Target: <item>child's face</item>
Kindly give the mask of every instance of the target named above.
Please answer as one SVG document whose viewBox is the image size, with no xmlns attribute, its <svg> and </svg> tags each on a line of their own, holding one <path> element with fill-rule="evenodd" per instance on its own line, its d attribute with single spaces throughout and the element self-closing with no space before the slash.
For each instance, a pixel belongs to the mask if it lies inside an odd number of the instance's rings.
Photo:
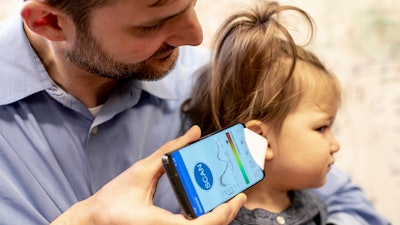
<svg viewBox="0 0 400 225">
<path fill-rule="evenodd" d="M 322 186 L 326 180 L 326 175 L 330 169 L 335 160 L 333 154 L 338 151 L 340 147 L 338 142 L 334 136 L 331 127 L 336 115 L 336 109 L 328 111 L 324 110 L 329 102 L 329 98 L 318 102 L 325 102 L 325 105 L 317 104 L 308 100 L 303 100 L 295 111 L 289 114 L 283 122 L 282 129 L 279 136 L 276 136 L 269 140 L 274 156 L 269 166 L 271 168 L 266 168 L 266 177 L 268 177 L 268 170 L 271 170 L 271 174 L 275 184 L 281 189 L 292 190 L 310 188 Z"/>
</svg>

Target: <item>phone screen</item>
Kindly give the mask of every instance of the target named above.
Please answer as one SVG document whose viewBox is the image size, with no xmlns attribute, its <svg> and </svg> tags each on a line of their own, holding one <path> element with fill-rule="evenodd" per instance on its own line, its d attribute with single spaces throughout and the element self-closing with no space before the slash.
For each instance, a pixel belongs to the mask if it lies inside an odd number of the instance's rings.
<svg viewBox="0 0 400 225">
<path fill-rule="evenodd" d="M 220 204 L 228 200 L 263 179 L 264 173 L 262 169 L 256 163 L 250 153 L 244 135 L 244 128 L 243 124 L 237 124 L 228 128 L 208 136 L 190 145 L 168 154 L 169 164 L 173 166 L 175 176 L 169 175 L 171 182 L 180 182 L 179 186 L 184 189 L 184 193 L 177 193 L 177 196 L 185 197 L 190 204 L 189 213 L 191 217 L 197 217 L 210 211 Z M 175 192 L 180 191 L 175 188 Z M 166 169 L 167 173 L 169 169 Z"/>
</svg>

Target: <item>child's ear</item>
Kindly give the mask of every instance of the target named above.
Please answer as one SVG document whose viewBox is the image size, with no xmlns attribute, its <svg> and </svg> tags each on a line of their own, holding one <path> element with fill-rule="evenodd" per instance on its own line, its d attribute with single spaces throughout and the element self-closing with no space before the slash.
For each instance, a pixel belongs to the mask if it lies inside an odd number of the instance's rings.
<svg viewBox="0 0 400 225">
<path fill-rule="evenodd" d="M 254 132 L 258 133 L 258 134 L 263 136 L 268 139 L 267 136 L 268 126 L 266 124 L 259 120 L 251 120 L 245 123 L 245 125 L 246 127 Z"/>
<path fill-rule="evenodd" d="M 47 3 L 43 1 L 26 1 L 21 10 L 21 15 L 26 25 L 31 31 L 52 41 L 61 41 L 65 40 L 65 36 L 63 27 L 67 18 L 61 11 Z"/>
<path fill-rule="evenodd" d="M 265 158 L 266 161 L 272 160 L 274 156 L 274 153 L 273 149 L 272 149 L 270 144 L 268 144 L 268 147 Z"/>
<path fill-rule="evenodd" d="M 270 142 L 268 135 L 267 135 L 269 130 L 268 125 L 259 120 L 251 120 L 247 122 L 246 121 L 245 125 L 247 128 L 255 132 L 264 137 L 268 140 L 268 147 L 267 152 L 265 158 L 265 160 L 271 160 L 273 157 L 273 151 L 271 147 Z"/>
</svg>

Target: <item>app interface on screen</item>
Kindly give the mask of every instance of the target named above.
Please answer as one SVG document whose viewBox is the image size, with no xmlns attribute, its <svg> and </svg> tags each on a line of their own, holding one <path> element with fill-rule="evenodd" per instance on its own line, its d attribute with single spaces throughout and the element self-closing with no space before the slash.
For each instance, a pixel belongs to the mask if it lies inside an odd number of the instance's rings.
<svg viewBox="0 0 400 225">
<path fill-rule="evenodd" d="M 172 158 L 178 173 L 181 178 L 184 187 L 196 215 L 199 216 L 213 209 L 219 204 L 228 200 L 263 178 L 263 171 L 254 161 L 248 149 L 245 139 L 243 126 L 239 124 L 218 133 L 203 140 L 188 146 L 172 154 Z"/>
</svg>

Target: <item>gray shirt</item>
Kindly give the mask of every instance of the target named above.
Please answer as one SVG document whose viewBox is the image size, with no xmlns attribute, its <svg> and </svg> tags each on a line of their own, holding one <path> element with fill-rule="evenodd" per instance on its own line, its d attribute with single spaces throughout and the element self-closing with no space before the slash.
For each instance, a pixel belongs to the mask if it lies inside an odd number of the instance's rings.
<svg viewBox="0 0 400 225">
<path fill-rule="evenodd" d="M 259 208 L 252 210 L 242 207 L 234 221 L 229 224 L 232 225 L 299 225 L 325 225 L 327 218 L 327 212 L 326 207 L 323 201 L 317 196 L 304 191 L 295 191 L 291 192 L 292 196 L 292 202 L 290 206 L 285 210 L 279 213 L 275 213 Z"/>
</svg>

